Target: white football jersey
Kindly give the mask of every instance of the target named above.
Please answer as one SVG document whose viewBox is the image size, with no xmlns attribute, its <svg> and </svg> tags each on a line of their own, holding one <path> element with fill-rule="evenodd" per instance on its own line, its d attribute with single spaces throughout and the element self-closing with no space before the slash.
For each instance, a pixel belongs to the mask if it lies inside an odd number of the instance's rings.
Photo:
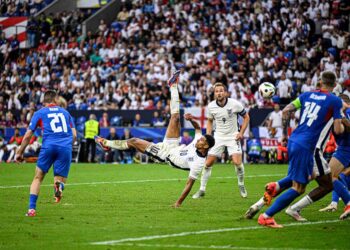
<svg viewBox="0 0 350 250">
<path fill-rule="evenodd" d="M 231 98 L 227 98 L 227 100 L 224 106 L 219 106 L 215 100 L 208 104 L 208 119 L 213 119 L 215 122 L 215 130 L 214 137 L 217 138 L 229 138 L 227 137 L 233 138 L 235 132 L 239 132 L 238 115 L 244 116 L 247 113 L 243 106 L 240 102 Z"/>
<path fill-rule="evenodd" d="M 181 168 L 187 169 L 191 169 L 194 165 L 203 164 L 204 164 L 205 160 L 206 157 L 201 156 L 197 151 L 196 147 L 195 146 L 197 142 L 202 136 L 202 134 L 198 133 L 197 133 L 192 141 L 189 145 L 185 146 L 180 146 L 169 152 L 174 155 L 176 157 L 182 159 L 178 162 L 181 162 Z"/>
</svg>

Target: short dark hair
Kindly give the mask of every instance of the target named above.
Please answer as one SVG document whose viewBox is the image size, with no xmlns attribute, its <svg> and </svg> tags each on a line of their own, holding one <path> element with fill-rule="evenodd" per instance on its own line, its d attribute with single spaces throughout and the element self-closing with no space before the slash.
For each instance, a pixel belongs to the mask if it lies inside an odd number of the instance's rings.
<svg viewBox="0 0 350 250">
<path fill-rule="evenodd" d="M 324 71 L 321 76 L 321 80 L 323 84 L 328 85 L 326 86 L 334 87 L 336 82 L 336 76 L 334 72 L 330 71 Z"/>
<path fill-rule="evenodd" d="M 209 146 L 209 148 L 212 148 L 215 144 L 215 140 L 213 136 L 208 134 L 204 135 L 204 138 L 205 136 L 207 142 Z"/>
<path fill-rule="evenodd" d="M 227 90 L 227 86 L 224 84 L 220 82 L 216 82 L 218 83 L 215 83 L 213 87 L 215 91 L 216 86 L 217 87 L 223 87 L 226 92 Z"/>
<path fill-rule="evenodd" d="M 54 102 L 56 97 L 57 97 L 57 93 L 53 90 L 47 90 L 44 95 L 44 99 L 43 102 L 46 103 L 50 103 Z"/>
</svg>

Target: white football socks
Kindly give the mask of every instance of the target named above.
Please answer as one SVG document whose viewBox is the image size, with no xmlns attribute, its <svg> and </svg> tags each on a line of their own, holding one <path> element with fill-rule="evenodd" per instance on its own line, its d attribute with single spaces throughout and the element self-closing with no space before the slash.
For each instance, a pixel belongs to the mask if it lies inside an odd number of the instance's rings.
<svg viewBox="0 0 350 250">
<path fill-rule="evenodd" d="M 180 103 L 178 89 L 178 84 L 172 84 L 172 86 L 170 88 L 171 95 L 170 106 L 170 113 L 173 114 L 179 113 L 179 109 Z"/>
<path fill-rule="evenodd" d="M 313 203 L 312 199 L 308 196 L 310 195 L 307 195 L 305 196 L 296 203 L 291 206 L 291 209 L 299 212 L 300 211 L 304 208 L 308 206 Z"/>
<path fill-rule="evenodd" d="M 205 166 L 202 171 L 201 182 L 200 189 L 201 191 L 205 191 L 206 190 L 206 186 L 209 179 L 211 175 L 212 169 L 212 167 L 207 167 Z"/>
<path fill-rule="evenodd" d="M 235 165 L 235 170 L 237 175 L 238 181 L 238 185 L 244 185 L 244 166 L 242 162 L 241 164 L 237 165 Z"/>
</svg>

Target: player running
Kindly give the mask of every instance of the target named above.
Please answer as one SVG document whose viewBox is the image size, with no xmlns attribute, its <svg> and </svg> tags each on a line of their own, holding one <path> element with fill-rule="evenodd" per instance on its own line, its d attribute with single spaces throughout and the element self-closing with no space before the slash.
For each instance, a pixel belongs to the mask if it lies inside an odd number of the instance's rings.
<svg viewBox="0 0 350 250">
<path fill-rule="evenodd" d="M 333 117 L 334 121 L 334 130 L 335 134 L 340 134 L 344 131 L 344 127 L 341 122 L 341 114 L 342 100 L 331 93 L 335 85 L 336 77 L 334 73 L 329 71 L 324 71 L 321 77 L 321 89 L 313 92 L 307 92 L 301 95 L 294 101 L 286 106 L 283 111 L 283 127 L 287 128 L 287 122 L 291 112 L 295 111 L 296 109 L 301 108 L 301 118 L 298 126 L 291 136 L 288 143 L 288 154 L 290 159 L 288 173 L 287 177 L 283 179 L 283 183 L 284 187 L 280 185 L 280 188 L 292 187 L 287 190 L 277 198 L 273 205 L 266 210 L 265 213 L 260 215 L 258 219 L 258 223 L 263 226 L 279 228 L 283 226 L 276 223 L 273 216 L 280 211 L 285 208 L 296 198 L 305 192 L 306 187 L 312 174 L 313 168 L 313 157 L 317 142 L 321 132 L 329 120 Z M 268 187 L 268 192 L 271 194 L 277 193 L 277 188 L 275 184 Z"/>
<path fill-rule="evenodd" d="M 180 169 L 189 170 L 190 172 L 186 185 L 179 199 L 175 202 L 174 207 L 179 208 L 189 193 L 195 181 L 199 176 L 204 165 L 209 149 L 213 147 L 215 143 L 214 138 L 210 135 L 207 134 L 203 136 L 199 124 L 195 122 L 191 114 L 185 114 L 185 119 L 191 122 L 195 130 L 195 139 L 187 146 L 183 145 L 179 146 L 180 138 L 180 126 L 178 80 L 180 71 L 176 71 L 168 82 L 171 94 L 170 106 L 171 118 L 163 142 L 157 144 L 137 138 L 132 138 L 128 140 L 115 140 L 111 141 L 100 137 L 96 137 L 96 141 L 103 149 L 114 148 L 120 150 L 127 150 L 131 148 L 135 149 L 150 156 L 152 158 L 160 162 L 165 162 L 174 167 Z"/>
<path fill-rule="evenodd" d="M 333 124 L 333 118 L 328 121 L 328 122 L 322 131 L 316 145 L 316 149 L 314 153 L 314 159 L 313 176 L 318 184 L 318 186 L 312 190 L 309 194 L 305 196 L 296 203 L 287 209 L 286 213 L 291 216 L 298 221 L 305 221 L 307 220 L 300 215 L 300 210 L 317 201 L 326 195 L 333 190 L 332 180 L 331 175 L 331 171 L 327 162 L 323 155 L 323 152 Z M 252 219 L 265 205 L 269 206 L 274 198 L 284 191 L 285 189 L 291 186 L 286 185 L 285 181 L 289 182 L 289 179 L 283 179 L 277 182 L 272 182 L 267 184 L 267 191 L 260 199 L 249 208 L 245 214 L 245 218 Z M 271 190 L 270 186 L 275 186 L 275 193 L 269 193 L 268 191 Z"/>
<path fill-rule="evenodd" d="M 193 199 L 202 198 L 205 194 L 206 186 L 210 176 L 211 176 L 212 166 L 225 150 L 226 147 L 235 167 L 238 179 L 238 186 L 240 191 L 240 195 L 244 198 L 247 197 L 247 192 L 244 183 L 244 166 L 242 162 L 242 150 L 240 140 L 242 140 L 250 119 L 248 114 L 240 102 L 231 98 L 227 98 L 227 89 L 225 85 L 221 83 L 216 83 L 214 86 L 214 94 L 215 100 L 208 105 L 208 113 L 207 134 L 212 134 L 214 119 L 216 126 L 214 136 L 216 143 L 214 147 L 210 150 L 202 172 L 201 183 L 199 191 L 193 195 Z M 244 118 L 241 130 L 238 123 L 238 115 L 242 116 Z"/>
<path fill-rule="evenodd" d="M 23 161 L 23 153 L 37 127 L 41 127 L 43 130 L 43 139 L 34 178 L 30 187 L 29 208 L 26 216 L 36 216 L 36 204 L 40 190 L 40 186 L 46 174 L 52 165 L 54 169 L 54 196 L 57 202 L 61 201 L 64 184 L 68 175 L 70 167 L 72 155 L 72 145 L 76 138 L 76 130 L 71 116 L 67 111 L 56 104 L 58 96 L 55 91 L 49 90 L 44 93 L 44 103 L 45 107 L 35 112 L 32 118 L 27 131 L 24 137 L 20 147 L 17 152 L 15 158 L 17 162 Z"/>
<path fill-rule="evenodd" d="M 314 195 L 317 195 L 317 200 L 321 199 L 329 193 L 334 188 L 335 193 L 342 198 L 346 206 L 345 209 L 345 213 L 341 215 L 340 219 L 344 219 L 350 216 L 350 196 L 347 185 L 339 179 L 340 175 L 350 164 L 350 120 L 350 109 L 347 109 L 343 118 L 341 119 L 345 129 L 345 132 L 339 135 L 335 135 L 336 145 L 337 143 L 337 148 L 329 163 L 330 172 L 331 170 L 330 178 L 324 180 L 328 182 L 323 182 L 324 185 L 333 187 L 330 190 L 322 192 L 315 193 Z M 295 204 L 290 207 L 286 210 L 286 213 L 298 221 L 306 221 L 300 215 L 300 211 L 307 206 L 311 204 L 314 200 L 310 199 L 306 196 Z M 345 95 L 341 95 L 341 97 L 345 103 L 349 103 L 349 98 Z M 319 158 L 315 158 L 316 162 L 320 160 Z M 327 172 L 329 171 L 327 168 Z"/>
</svg>

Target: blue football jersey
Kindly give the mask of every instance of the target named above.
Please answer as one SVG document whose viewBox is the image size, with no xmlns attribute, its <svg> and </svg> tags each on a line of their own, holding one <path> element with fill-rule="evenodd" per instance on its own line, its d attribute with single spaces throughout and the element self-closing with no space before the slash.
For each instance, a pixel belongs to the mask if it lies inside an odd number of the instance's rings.
<svg viewBox="0 0 350 250">
<path fill-rule="evenodd" d="M 292 134 L 289 141 L 292 141 L 307 149 L 314 150 L 318 140 L 321 132 L 327 123 L 331 118 L 336 119 L 341 119 L 341 114 L 342 102 L 340 98 L 330 93 L 322 91 L 316 91 L 312 92 L 308 92 L 304 93 L 298 97 L 301 107 L 300 120 L 298 126 Z"/>
<path fill-rule="evenodd" d="M 76 127 L 75 126 L 71 116 L 65 109 L 58 106 L 49 106 L 41 109 L 34 113 L 34 114 L 29 125 L 29 130 L 35 131 L 37 127 L 41 127 L 43 131 L 43 142 L 42 147 L 44 148 L 50 146 L 72 147 L 73 136 L 71 127 L 72 128 Z"/>
<path fill-rule="evenodd" d="M 334 135 L 336 142 L 337 146 L 340 147 L 350 147 L 350 133 L 345 132 L 342 134 L 338 135 Z M 350 120 L 350 109 L 347 109 L 345 113 L 346 118 L 349 120 Z"/>
</svg>

